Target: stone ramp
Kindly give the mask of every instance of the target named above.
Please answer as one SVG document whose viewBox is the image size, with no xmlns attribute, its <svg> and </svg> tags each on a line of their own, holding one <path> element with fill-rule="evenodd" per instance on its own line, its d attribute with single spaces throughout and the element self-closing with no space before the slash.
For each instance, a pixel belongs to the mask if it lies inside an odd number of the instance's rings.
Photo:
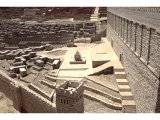
<svg viewBox="0 0 160 120">
<path fill-rule="evenodd" d="M 97 94 L 90 91 L 85 90 L 84 93 L 84 97 L 92 100 L 95 101 L 99 102 L 109 108 L 116 110 L 122 110 L 122 105 L 119 103 L 113 101 L 107 98 Z"/>
<path fill-rule="evenodd" d="M 121 69 L 123 67 L 121 63 L 120 62 L 116 60 L 112 60 L 112 61 L 107 62 L 97 67 L 85 70 L 87 71 L 85 72 L 89 74 L 87 75 L 94 75 L 105 74 L 112 73 L 110 72 L 114 69 L 113 68 L 117 69 Z"/>
<path fill-rule="evenodd" d="M 92 74 L 89 75 L 98 75 L 104 73 L 102 74 L 107 74 L 111 72 L 113 65 L 111 62 L 106 62 L 108 63 L 105 63 L 97 67 L 92 69 Z"/>
<path fill-rule="evenodd" d="M 84 85 L 85 90 L 87 90 L 97 94 L 105 97 L 115 102 L 121 103 L 121 97 L 118 96 L 117 98 L 117 95 L 113 94 L 108 91 L 100 90 L 99 88 L 95 88 L 87 85 Z"/>
<path fill-rule="evenodd" d="M 111 109 L 117 111 L 121 111 L 122 109 L 122 104 L 121 97 L 118 90 L 116 91 L 111 88 L 109 88 L 103 84 L 99 82 L 97 82 L 101 80 L 93 81 L 84 77 L 86 78 L 83 78 L 84 84 L 84 90 L 85 88 L 84 94 L 84 98 L 91 100 L 92 102 L 96 102 L 101 104 L 108 109 Z"/>
<path fill-rule="evenodd" d="M 120 93 L 119 92 L 118 86 L 115 80 L 114 79 L 114 75 L 112 79 L 111 77 L 111 80 L 106 80 L 108 79 L 104 80 L 100 79 L 102 80 L 99 79 L 102 77 L 98 78 L 91 78 L 94 76 L 89 76 L 85 77 L 85 78 L 87 82 L 85 83 L 93 86 L 98 87 L 101 89 L 101 88 L 105 88 L 111 91 L 112 93 L 112 91 L 116 93 Z"/>
<path fill-rule="evenodd" d="M 84 98 L 84 113 L 120 113 L 122 112 L 118 110 L 114 110 L 107 107 L 98 102 L 91 100 L 87 98 Z"/>
</svg>

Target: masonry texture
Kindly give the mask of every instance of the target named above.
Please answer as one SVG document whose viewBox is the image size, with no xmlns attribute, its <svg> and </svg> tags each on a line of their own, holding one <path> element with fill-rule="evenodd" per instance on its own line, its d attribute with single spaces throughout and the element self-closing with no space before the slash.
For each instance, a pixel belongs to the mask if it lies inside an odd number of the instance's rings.
<svg viewBox="0 0 160 120">
<path fill-rule="evenodd" d="M 34 113 L 45 113 L 43 112 L 51 113 L 49 112 L 53 113 L 56 112 L 56 108 L 55 104 L 54 104 L 49 101 L 45 99 L 41 96 L 35 92 L 31 90 L 25 86 L 19 84 L 12 79 L 8 77 L 8 76 L 3 73 L 1 73 L 0 76 L 0 90 L 12 100 L 13 102 L 14 107 L 19 111 L 31 112 Z"/>
<path fill-rule="evenodd" d="M 126 71 L 130 86 L 131 86 L 131 90 L 134 95 L 135 100 L 137 107 L 137 112 L 159 112 L 160 107 L 159 104 L 159 94 L 160 62 L 160 42 L 159 38 L 160 36 L 159 32 L 158 23 L 156 19 L 159 14 L 160 13 L 149 13 L 141 11 L 136 11 L 132 9 L 126 8 L 108 8 L 108 14 L 107 12 L 108 17 L 107 34 L 107 38 L 112 44 L 115 51 L 117 55 L 122 57 L 121 59 Z"/>
</svg>

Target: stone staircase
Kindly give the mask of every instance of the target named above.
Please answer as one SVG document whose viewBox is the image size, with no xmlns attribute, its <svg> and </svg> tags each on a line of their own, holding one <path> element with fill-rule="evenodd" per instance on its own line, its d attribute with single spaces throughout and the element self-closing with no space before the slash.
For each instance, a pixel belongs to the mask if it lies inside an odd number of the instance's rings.
<svg viewBox="0 0 160 120">
<path fill-rule="evenodd" d="M 98 21 L 99 19 L 99 7 L 96 7 L 94 12 L 95 13 L 91 14 L 90 20 L 93 21 Z"/>
<path fill-rule="evenodd" d="M 103 96 L 90 91 L 86 90 L 84 92 L 84 97 L 90 99 L 94 101 L 96 101 L 104 105 L 109 108 L 116 110 L 122 110 L 122 106 L 121 103 L 115 102 L 111 100 L 106 97 Z"/>
<path fill-rule="evenodd" d="M 93 101 L 95 101 L 100 103 L 108 108 L 115 110 L 121 111 L 122 110 L 121 97 L 119 93 L 119 92 L 111 90 L 111 89 L 106 86 L 104 86 L 98 83 L 91 81 L 87 79 L 85 79 L 84 82 L 84 86 L 85 88 L 84 93 L 84 97 Z"/>
<path fill-rule="evenodd" d="M 101 24 L 99 20 L 99 7 L 96 7 L 94 12 L 95 13 L 91 14 L 90 19 L 90 21 L 95 21 L 96 23 L 96 33 L 100 33 L 100 24 Z"/>
<path fill-rule="evenodd" d="M 115 102 L 121 103 L 121 98 L 111 94 L 109 92 L 105 92 L 101 90 L 97 89 L 93 87 L 90 87 L 86 85 L 84 87 L 86 88 L 84 89 L 95 93 L 105 97 Z"/>
<path fill-rule="evenodd" d="M 125 69 L 119 69 L 115 68 L 115 72 L 116 80 L 118 84 L 119 89 L 121 97 L 122 97 L 122 100 L 123 112 L 131 113 L 135 113 L 136 111 L 136 106 L 133 95 L 131 91 L 131 89 L 129 85 L 128 80 L 126 78 L 126 74 L 124 70 Z"/>
</svg>

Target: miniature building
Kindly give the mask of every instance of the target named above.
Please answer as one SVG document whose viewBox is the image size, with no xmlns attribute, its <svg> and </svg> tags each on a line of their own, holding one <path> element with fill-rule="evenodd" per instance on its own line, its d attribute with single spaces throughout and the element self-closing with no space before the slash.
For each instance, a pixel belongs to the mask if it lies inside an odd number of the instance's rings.
<svg viewBox="0 0 160 120">
<path fill-rule="evenodd" d="M 14 59 L 15 56 L 11 53 L 7 53 L 9 54 L 6 54 L 6 58 L 7 60 L 11 60 Z"/>
<path fill-rule="evenodd" d="M 65 82 L 56 87 L 56 108 L 58 113 L 83 113 L 84 111 L 84 101 L 83 96 L 84 88 L 83 83 L 79 82 L 65 81 Z"/>
<path fill-rule="evenodd" d="M 53 64 L 51 65 L 53 65 L 53 69 L 58 69 L 60 65 L 60 60 L 54 60 Z"/>
<path fill-rule="evenodd" d="M 11 65 L 10 70 L 15 73 L 19 73 L 19 69 L 21 68 L 25 68 L 27 66 L 23 65 L 19 65 L 21 66 L 12 66 Z"/>
<path fill-rule="evenodd" d="M 71 43 L 67 43 L 67 47 L 74 47 L 74 45 L 75 47 L 74 42 L 69 42 Z"/>
<path fill-rule="evenodd" d="M 44 46 L 45 48 L 45 50 L 52 50 L 53 48 L 54 47 L 50 44 L 48 44 Z"/>
<path fill-rule="evenodd" d="M 32 52 L 32 50 L 28 49 L 23 50 L 28 54 L 28 53 Z"/>
<path fill-rule="evenodd" d="M 15 78 L 17 76 L 16 73 L 10 72 L 9 75 L 11 78 Z"/>
<path fill-rule="evenodd" d="M 33 70 L 40 71 L 44 68 L 43 67 L 35 66 L 33 66 Z"/>
<path fill-rule="evenodd" d="M 31 58 L 35 57 L 36 56 L 36 52 L 30 52 L 29 54 Z"/>
<path fill-rule="evenodd" d="M 35 61 L 39 59 L 40 57 L 41 56 L 37 56 L 35 57 L 30 59 L 29 61 L 32 62 L 30 61 Z"/>
<path fill-rule="evenodd" d="M 22 57 L 15 57 L 15 62 L 20 62 Z"/>
<path fill-rule="evenodd" d="M 27 60 L 31 59 L 30 58 L 30 55 L 28 54 L 24 54 L 26 55 L 22 55 L 23 58 Z"/>
<path fill-rule="evenodd" d="M 80 51 L 77 51 L 74 56 L 75 61 L 82 61 L 81 56 L 82 55 L 78 52 Z"/>
<path fill-rule="evenodd" d="M 47 61 L 47 57 L 40 56 L 38 59 L 43 61 L 45 64 Z"/>
<path fill-rule="evenodd" d="M 13 66 L 17 66 L 24 65 L 24 62 L 20 61 L 21 62 L 17 62 L 13 63 Z"/>
<path fill-rule="evenodd" d="M 21 77 L 23 77 L 27 75 L 27 72 L 25 68 L 21 68 L 19 69 Z"/>
<path fill-rule="evenodd" d="M 21 61 L 25 64 L 26 64 L 26 59 L 22 58 L 21 57 Z"/>
<path fill-rule="evenodd" d="M 41 60 L 36 60 L 34 64 L 39 67 L 43 67 L 44 66 L 44 62 Z"/>
<path fill-rule="evenodd" d="M 47 62 L 52 63 L 53 63 L 55 59 L 53 58 L 47 58 Z"/>
<path fill-rule="evenodd" d="M 79 51 L 77 51 L 74 56 L 74 58 L 71 58 L 70 64 L 86 64 L 86 61 L 84 57 L 81 57 L 81 53 L 80 55 Z"/>
</svg>

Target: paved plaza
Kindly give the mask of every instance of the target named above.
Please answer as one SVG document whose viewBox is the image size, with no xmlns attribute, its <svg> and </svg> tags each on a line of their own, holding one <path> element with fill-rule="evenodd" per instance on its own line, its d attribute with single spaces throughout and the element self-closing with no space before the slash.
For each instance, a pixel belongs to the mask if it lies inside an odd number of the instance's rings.
<svg viewBox="0 0 160 120">
<path fill-rule="evenodd" d="M 85 71 L 90 68 L 92 68 L 91 50 L 91 46 L 90 45 L 86 46 L 81 45 L 75 48 L 70 48 L 67 52 L 64 58 L 64 60 L 59 70 L 59 72 L 58 77 L 62 77 L 63 78 L 67 77 L 78 78 L 76 77 L 80 78 L 83 78 L 85 75 Z M 74 57 L 74 55 L 77 51 L 78 50 L 83 58 L 85 58 L 86 62 L 86 64 L 70 64 L 70 62 Z"/>
</svg>

